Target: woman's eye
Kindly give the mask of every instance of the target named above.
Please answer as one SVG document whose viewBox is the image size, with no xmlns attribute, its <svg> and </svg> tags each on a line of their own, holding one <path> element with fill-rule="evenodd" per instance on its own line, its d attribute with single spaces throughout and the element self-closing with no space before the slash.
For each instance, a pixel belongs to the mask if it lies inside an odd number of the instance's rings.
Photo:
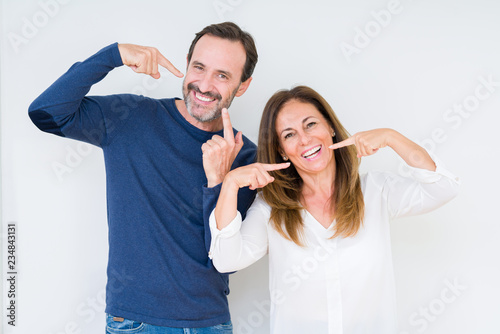
<svg viewBox="0 0 500 334">
<path fill-rule="evenodd" d="M 284 138 L 284 139 L 288 139 L 292 137 L 294 135 L 291 133 L 289 133 L 285 135 Z"/>
<path fill-rule="evenodd" d="M 316 122 L 311 122 L 307 124 L 307 128 L 310 128 L 317 124 Z"/>
</svg>

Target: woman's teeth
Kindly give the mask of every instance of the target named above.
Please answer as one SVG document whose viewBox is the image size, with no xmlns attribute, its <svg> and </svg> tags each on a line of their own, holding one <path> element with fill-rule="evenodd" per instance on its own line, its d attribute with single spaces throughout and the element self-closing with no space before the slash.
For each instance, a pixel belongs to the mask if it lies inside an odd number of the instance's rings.
<svg viewBox="0 0 500 334">
<path fill-rule="evenodd" d="M 320 151 L 321 147 L 321 145 L 316 147 L 315 147 L 309 150 L 303 154 L 304 159 L 305 158 L 309 158 Z"/>
</svg>

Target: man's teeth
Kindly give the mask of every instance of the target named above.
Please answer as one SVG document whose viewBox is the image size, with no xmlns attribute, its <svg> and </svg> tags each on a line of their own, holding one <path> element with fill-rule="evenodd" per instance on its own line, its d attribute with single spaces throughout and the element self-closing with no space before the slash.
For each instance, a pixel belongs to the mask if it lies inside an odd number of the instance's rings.
<svg viewBox="0 0 500 334">
<path fill-rule="evenodd" d="M 318 152 L 321 148 L 321 146 L 318 146 L 309 150 L 303 154 L 303 157 L 307 158 L 312 155 Z"/>
<path fill-rule="evenodd" d="M 210 102 L 215 100 L 216 99 L 207 98 L 209 97 L 205 97 L 202 95 L 198 95 L 200 94 L 196 93 L 196 98 L 202 101 L 206 102 Z"/>
</svg>

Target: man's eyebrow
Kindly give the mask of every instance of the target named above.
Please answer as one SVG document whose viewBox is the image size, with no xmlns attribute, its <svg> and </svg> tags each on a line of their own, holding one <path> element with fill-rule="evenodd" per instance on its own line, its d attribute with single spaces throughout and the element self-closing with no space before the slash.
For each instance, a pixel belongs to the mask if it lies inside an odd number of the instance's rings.
<svg viewBox="0 0 500 334">
<path fill-rule="evenodd" d="M 221 74 L 225 75 L 226 77 L 231 78 L 232 76 L 233 75 L 229 72 L 225 70 L 217 70 L 218 73 Z M 192 63 L 193 66 L 200 66 L 205 68 L 205 65 L 199 61 L 193 60 Z"/>
<path fill-rule="evenodd" d="M 225 75 L 227 78 L 231 78 L 232 77 L 231 73 L 223 70 L 218 70 L 218 73 L 221 74 Z"/>
<path fill-rule="evenodd" d="M 196 65 L 204 67 L 206 66 L 202 63 L 198 61 L 193 60 L 193 65 Z"/>
</svg>

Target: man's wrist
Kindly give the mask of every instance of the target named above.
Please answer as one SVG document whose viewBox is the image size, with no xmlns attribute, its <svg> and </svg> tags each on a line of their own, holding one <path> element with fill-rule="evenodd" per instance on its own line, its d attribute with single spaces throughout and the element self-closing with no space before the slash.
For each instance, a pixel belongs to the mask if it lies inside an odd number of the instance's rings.
<svg viewBox="0 0 500 334">
<path fill-rule="evenodd" d="M 216 186 L 222 182 L 222 179 L 218 178 L 219 177 L 216 177 L 212 178 L 207 178 L 207 187 L 210 188 L 214 187 Z"/>
</svg>

